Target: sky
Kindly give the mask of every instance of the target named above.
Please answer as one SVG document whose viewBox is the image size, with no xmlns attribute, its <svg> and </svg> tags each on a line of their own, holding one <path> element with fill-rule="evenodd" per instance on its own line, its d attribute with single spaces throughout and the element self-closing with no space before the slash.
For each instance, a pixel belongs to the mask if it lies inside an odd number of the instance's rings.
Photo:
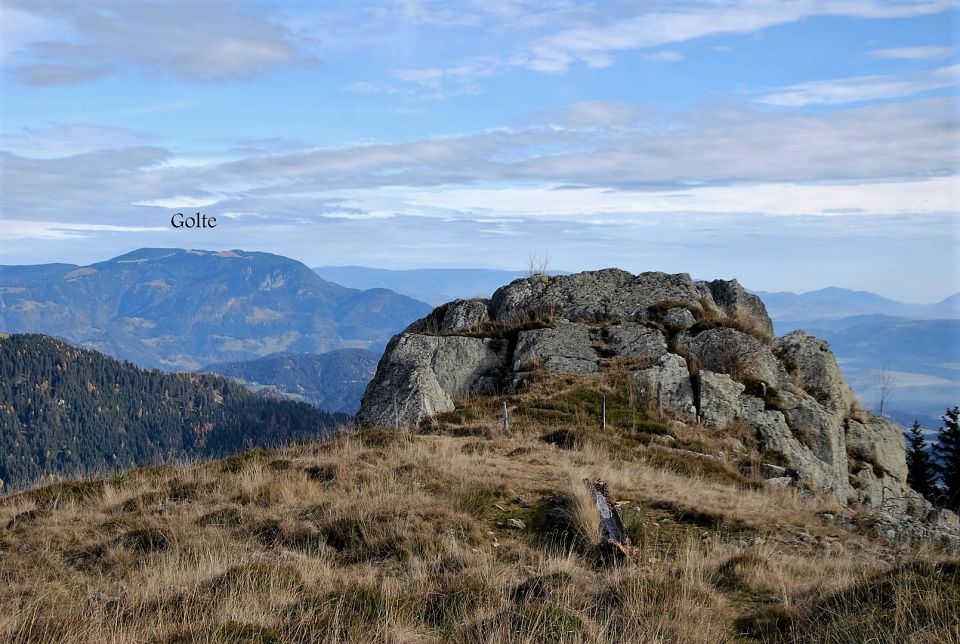
<svg viewBox="0 0 960 644">
<path fill-rule="evenodd" d="M 940 0 L 703 0 L 578 2 L 521 0 L 357 2 L 286 2 L 104 0 L 3 0 L 0 23 L 0 264 L 92 263 L 144 246 L 257 250 L 283 254 L 311 265 L 525 268 L 531 255 L 549 259 L 549 269 L 573 271 L 606 267 L 691 273 L 696 278 L 738 278 L 751 289 L 800 292 L 830 286 L 865 289 L 906 301 L 933 302 L 960 291 L 960 121 L 960 2 Z M 218 219 L 214 230 L 172 229 L 171 214 L 198 211 Z"/>
</svg>

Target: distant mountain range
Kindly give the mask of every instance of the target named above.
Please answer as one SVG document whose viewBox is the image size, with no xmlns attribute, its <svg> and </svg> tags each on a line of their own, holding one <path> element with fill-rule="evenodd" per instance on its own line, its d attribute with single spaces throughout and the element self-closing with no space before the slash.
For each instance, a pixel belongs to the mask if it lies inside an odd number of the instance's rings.
<svg viewBox="0 0 960 644">
<path fill-rule="evenodd" d="M 830 287 L 801 294 L 786 292 L 773 292 L 755 291 L 763 300 L 771 316 L 778 325 L 794 324 L 798 321 L 831 320 L 862 315 L 880 315 L 927 320 L 960 318 L 960 292 L 934 304 L 914 304 L 901 302 L 868 292 L 835 287 Z"/>
<path fill-rule="evenodd" d="M 141 249 L 107 261 L 81 267 L 65 264 L 0 267 L 0 331 L 45 333 L 145 366 L 169 369 L 196 369 L 214 362 L 249 360 L 279 351 L 319 353 L 342 348 L 382 349 L 391 336 L 431 309 L 427 304 L 385 289 L 356 290 L 326 281 L 300 262 L 274 254 L 239 251 L 214 252 L 176 249 Z"/>
<path fill-rule="evenodd" d="M 309 405 L 286 400 L 273 400 L 251 393 L 243 387 L 215 374 L 169 373 L 157 370 L 148 370 L 41 335 L 0 335 L 0 489 L 7 491 L 26 486 L 46 477 L 66 477 L 107 473 L 139 465 L 202 457 L 223 456 L 249 447 L 277 445 L 320 437 L 351 421 L 349 415 L 325 413 Z"/>
<path fill-rule="evenodd" d="M 380 353 L 361 349 L 343 349 L 321 354 L 307 354 L 277 353 L 249 361 L 211 364 L 205 370 L 238 380 L 252 389 L 267 392 L 273 390 L 290 398 L 307 402 L 327 410 L 355 414 L 367 384 L 375 374 Z"/>
<path fill-rule="evenodd" d="M 465 299 L 473 297 L 488 297 L 498 288 L 514 280 L 529 275 L 529 271 L 513 271 L 489 269 L 459 268 L 441 268 L 398 270 L 372 268 L 357 266 L 322 266 L 312 269 L 323 278 L 342 285 L 360 289 L 385 288 L 436 306 L 457 299 Z"/>
</svg>

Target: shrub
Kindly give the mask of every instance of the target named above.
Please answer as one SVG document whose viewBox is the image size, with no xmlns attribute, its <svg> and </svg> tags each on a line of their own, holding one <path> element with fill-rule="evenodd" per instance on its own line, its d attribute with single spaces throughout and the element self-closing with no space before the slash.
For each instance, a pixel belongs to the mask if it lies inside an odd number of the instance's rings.
<svg viewBox="0 0 960 644">
<path fill-rule="evenodd" d="M 262 453 L 259 448 L 252 449 L 237 453 L 227 458 L 223 463 L 223 467 L 225 471 L 233 473 L 239 473 L 245 469 L 250 465 L 260 461 Z"/>
</svg>

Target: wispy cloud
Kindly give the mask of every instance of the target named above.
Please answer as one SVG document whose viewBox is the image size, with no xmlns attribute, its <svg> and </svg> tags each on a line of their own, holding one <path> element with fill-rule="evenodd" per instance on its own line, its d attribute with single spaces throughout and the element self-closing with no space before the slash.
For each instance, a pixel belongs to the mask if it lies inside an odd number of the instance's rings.
<svg viewBox="0 0 960 644">
<path fill-rule="evenodd" d="M 0 144 L 3 148 L 28 156 L 64 156 L 107 149 L 124 148 L 156 142 L 158 137 L 142 131 L 127 128 L 86 123 L 48 125 L 44 127 L 23 127 L 11 134 L 0 134 Z"/>
<path fill-rule="evenodd" d="M 927 61 L 940 60 L 949 58 L 955 54 L 955 50 L 951 47 L 933 46 L 916 46 L 912 47 L 905 47 L 881 49 L 869 52 L 870 56 L 880 59 L 919 60 Z"/>
<path fill-rule="evenodd" d="M 43 240 L 80 239 L 89 237 L 96 233 L 149 233 L 166 232 L 167 228 L 159 226 L 130 226 L 98 224 L 67 223 L 52 221 L 30 221 L 10 219 L 4 221 L 5 237 L 8 241 L 21 240 Z"/>
<path fill-rule="evenodd" d="M 643 55 L 645 59 L 656 62 L 678 62 L 682 61 L 686 58 L 682 53 L 670 50 L 662 50 Z"/>
<path fill-rule="evenodd" d="M 392 73 L 398 80 L 408 83 L 412 83 L 429 92 L 428 96 L 435 98 L 442 98 L 452 95 L 476 94 L 479 89 L 476 83 L 478 79 L 494 75 L 502 65 L 497 59 L 490 57 L 481 57 L 452 66 L 420 68 L 397 69 Z"/>
<path fill-rule="evenodd" d="M 570 105 L 558 111 L 537 115 L 542 121 L 553 122 L 559 125 L 580 128 L 606 127 L 624 125 L 635 123 L 649 114 L 649 110 L 618 102 L 593 100 L 580 102 Z"/>
<path fill-rule="evenodd" d="M 800 107 L 809 105 L 840 104 L 912 96 L 920 93 L 954 86 L 960 83 L 960 64 L 903 75 L 876 75 L 807 82 L 781 88 L 762 97 L 759 101 L 771 105 L 794 107 Z"/>
<path fill-rule="evenodd" d="M 939 13 L 955 7 L 955 3 L 948 0 L 922 0 L 911 2 L 882 2 L 878 0 L 857 0 L 841 2 L 819 2 L 815 0 L 797 0 L 790 2 L 775 0 L 749 0 L 730 3 L 696 2 L 673 5 L 667 10 L 656 10 L 624 18 L 619 18 L 598 26 L 575 26 L 539 39 L 525 56 L 524 64 L 531 69 L 544 72 L 560 73 L 579 63 L 595 67 L 598 61 L 608 61 L 615 52 L 650 48 L 712 36 L 756 33 L 771 27 L 795 22 L 818 15 L 845 16 L 876 19 L 897 18 Z"/>
</svg>

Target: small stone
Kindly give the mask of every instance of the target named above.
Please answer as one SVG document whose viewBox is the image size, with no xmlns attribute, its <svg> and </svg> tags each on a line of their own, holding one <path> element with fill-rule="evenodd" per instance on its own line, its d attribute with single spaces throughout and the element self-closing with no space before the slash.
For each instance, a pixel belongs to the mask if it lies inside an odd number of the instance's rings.
<svg viewBox="0 0 960 644">
<path fill-rule="evenodd" d="M 526 527 L 525 523 L 518 519 L 513 518 L 509 518 L 502 524 L 506 527 L 522 530 L 524 530 Z"/>
<path fill-rule="evenodd" d="M 767 479 L 762 482 L 766 485 L 773 487 L 788 487 L 792 484 L 793 480 L 790 476 L 786 476 L 784 477 L 779 477 Z"/>
<path fill-rule="evenodd" d="M 674 331 L 686 330 L 693 326 L 696 322 L 696 320 L 692 313 L 686 307 L 675 307 L 669 309 L 664 316 L 663 320 L 664 324 L 669 330 Z"/>
<path fill-rule="evenodd" d="M 505 512 L 506 510 L 503 506 L 497 503 L 494 503 L 493 506 L 496 509 L 502 512 Z"/>
</svg>

